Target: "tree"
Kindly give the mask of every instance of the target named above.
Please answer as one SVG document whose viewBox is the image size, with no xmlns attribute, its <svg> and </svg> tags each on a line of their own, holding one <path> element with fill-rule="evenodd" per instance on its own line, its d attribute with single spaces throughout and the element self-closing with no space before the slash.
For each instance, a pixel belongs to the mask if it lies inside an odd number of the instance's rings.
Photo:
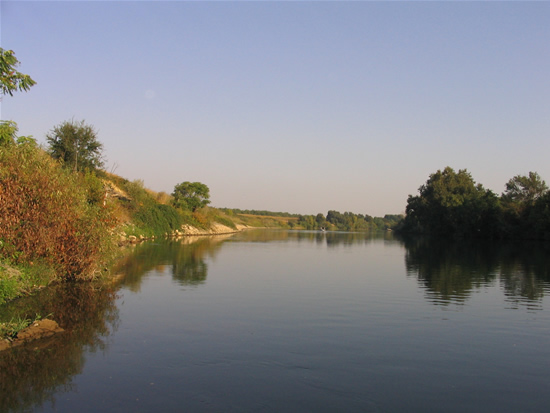
<svg viewBox="0 0 550 413">
<path fill-rule="evenodd" d="M 55 127 L 46 135 L 50 154 L 53 158 L 61 160 L 65 166 L 77 171 L 92 170 L 99 170 L 103 165 L 103 160 L 102 155 L 103 145 L 97 140 L 97 133 L 94 128 L 90 125 L 85 124 L 84 120 L 77 122 L 73 120 L 66 121 Z"/>
<path fill-rule="evenodd" d="M 443 171 L 439 170 L 430 176 L 426 183 L 420 187 L 418 196 L 409 196 L 406 209 L 406 216 L 403 230 L 414 232 L 424 232 L 432 234 L 447 234 L 475 236 L 493 236 L 496 229 L 496 223 L 500 211 L 497 196 L 489 190 L 485 190 L 481 184 L 477 184 L 466 170 L 460 170 L 456 173 L 451 167 L 446 167 Z"/>
<path fill-rule="evenodd" d="M 36 82 L 28 75 L 21 73 L 16 70 L 20 63 L 15 56 L 14 52 L 11 50 L 5 50 L 0 47 L 0 90 L 2 95 L 9 94 L 11 97 L 15 91 L 28 91 Z"/>
<path fill-rule="evenodd" d="M 173 203 L 175 207 L 194 212 L 198 209 L 204 207 L 210 203 L 209 197 L 210 197 L 208 185 L 198 182 L 189 182 L 187 181 L 177 184 L 174 188 L 172 195 L 174 199 Z"/>
<path fill-rule="evenodd" d="M 536 200 L 543 196 L 548 191 L 548 187 L 545 182 L 536 172 L 529 172 L 529 176 L 522 176 L 518 175 L 509 180 L 506 184 L 506 190 L 502 196 L 504 203 L 515 205 L 518 209 L 522 209 L 528 206 L 532 206 Z"/>
<path fill-rule="evenodd" d="M 315 218 L 316 224 L 317 222 L 317 227 L 321 229 L 322 228 L 326 228 L 327 224 L 327 222 L 324 215 L 322 213 L 318 213 Z"/>
</svg>

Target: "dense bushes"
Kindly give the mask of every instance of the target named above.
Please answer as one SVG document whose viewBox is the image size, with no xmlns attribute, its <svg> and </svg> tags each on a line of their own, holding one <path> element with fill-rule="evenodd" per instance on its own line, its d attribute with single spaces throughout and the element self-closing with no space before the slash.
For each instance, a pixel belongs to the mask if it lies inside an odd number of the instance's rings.
<svg viewBox="0 0 550 413">
<path fill-rule="evenodd" d="M 172 231 L 181 227 L 183 221 L 182 217 L 171 205 L 151 204 L 139 208 L 134 215 L 134 224 L 139 228 L 143 234 L 148 236 L 153 235 L 159 235 L 172 232 Z"/>
<path fill-rule="evenodd" d="M 113 225 L 108 209 L 103 205 L 102 198 L 98 189 L 101 185 L 99 179 L 92 174 L 83 175 L 69 172 L 63 169 L 43 151 L 30 144 L 4 146 L 0 150 L 0 255 L 4 260 L 16 264 L 26 263 L 32 266 L 34 262 L 49 265 L 61 279 L 92 279 L 102 265 L 112 244 L 109 230 Z"/>
</svg>

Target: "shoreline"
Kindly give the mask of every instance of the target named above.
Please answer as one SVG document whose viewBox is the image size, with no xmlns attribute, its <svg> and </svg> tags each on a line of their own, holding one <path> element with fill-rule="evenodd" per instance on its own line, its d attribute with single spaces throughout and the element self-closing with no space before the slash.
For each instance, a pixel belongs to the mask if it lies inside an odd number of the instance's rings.
<svg viewBox="0 0 550 413">
<path fill-rule="evenodd" d="M 241 224 L 235 224 L 236 229 L 219 223 L 214 222 L 208 229 L 199 228 L 186 224 L 182 225 L 181 228 L 170 233 L 165 233 L 163 238 L 170 239 L 178 239 L 191 236 L 203 236 L 222 235 L 238 233 L 248 229 L 255 228 Z M 130 244 L 135 244 L 146 241 L 162 237 L 160 236 L 156 236 L 146 237 L 142 235 L 137 236 L 133 235 L 127 236 L 121 233 L 119 241 L 119 246 L 122 246 Z"/>
</svg>

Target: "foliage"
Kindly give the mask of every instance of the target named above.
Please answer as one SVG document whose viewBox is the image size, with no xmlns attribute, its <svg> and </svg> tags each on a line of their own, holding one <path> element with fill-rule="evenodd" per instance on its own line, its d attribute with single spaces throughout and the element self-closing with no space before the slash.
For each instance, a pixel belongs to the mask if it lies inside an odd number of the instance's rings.
<svg viewBox="0 0 550 413">
<path fill-rule="evenodd" d="M 110 218 L 109 210 L 92 197 L 88 196 L 85 181 L 80 174 L 69 174 L 64 170 L 43 151 L 31 145 L 24 144 L 0 149 L 0 239 L 2 243 L 0 257 L 17 265 L 39 261 L 55 269 L 61 279 L 90 279 L 99 271 L 111 245 L 110 230 L 113 223 Z"/>
<path fill-rule="evenodd" d="M 87 125 L 84 120 L 79 122 L 73 120 L 63 122 L 59 125 L 53 128 L 46 136 L 49 148 L 49 152 L 53 158 L 62 161 L 65 166 L 75 171 L 98 170 L 103 166 L 102 151 L 104 146 L 97 140 L 97 133 L 92 125 Z"/>
<path fill-rule="evenodd" d="M 155 235 L 160 235 L 171 232 L 176 229 L 180 228 L 183 222 L 182 216 L 178 213 L 176 209 L 169 205 L 157 204 L 141 206 L 134 215 L 134 223 L 139 229 L 141 234 L 148 236 Z"/>
<path fill-rule="evenodd" d="M 6 121 L 2 120 L 0 123 L 0 146 L 8 145 L 10 144 L 14 144 L 16 140 L 16 136 L 18 131 L 18 127 L 16 123 L 12 121 Z"/>
<path fill-rule="evenodd" d="M 517 238 L 550 238 L 550 197 L 547 186 L 537 173 L 532 172 L 527 176 L 515 176 L 506 185 L 506 192 L 500 197 L 476 183 L 466 170 L 455 171 L 448 167 L 431 175 L 427 182 L 419 188 L 419 196 L 409 196 L 406 209 L 407 215 L 399 229 L 403 232 L 418 232 L 433 235 L 443 235 L 464 237 Z"/>
<path fill-rule="evenodd" d="M 548 187 L 545 182 L 536 172 L 529 172 L 529 176 L 524 176 L 518 175 L 509 180 L 506 184 L 506 189 L 502 196 L 502 200 L 505 207 L 517 214 L 521 214 L 526 208 L 533 206 L 536 201 L 548 192 Z"/>
<path fill-rule="evenodd" d="M 495 223 L 498 219 L 498 197 L 489 190 L 485 190 L 481 184 L 477 185 L 467 170 L 460 170 L 456 173 L 451 167 L 446 167 L 443 171 L 439 170 L 430 176 L 426 183 L 420 187 L 418 196 L 409 196 L 406 211 L 407 215 L 404 224 L 405 230 L 439 234 L 449 234 L 474 236 L 481 235 L 492 235 L 491 232 L 496 231 Z"/>
<path fill-rule="evenodd" d="M 528 227 L 532 236 L 532 237 L 540 239 L 550 240 L 550 193 L 548 190 L 544 195 L 538 198 L 534 204 L 525 214 Z"/>
<path fill-rule="evenodd" d="M 10 321 L 6 322 L 0 323 L 0 339 L 7 338 L 11 340 L 15 339 L 20 331 L 24 329 L 29 326 L 33 321 L 27 318 L 14 317 Z"/>
<path fill-rule="evenodd" d="M 198 209 L 204 207 L 210 203 L 209 197 L 210 197 L 208 186 L 199 182 L 190 182 L 186 181 L 176 185 L 172 194 L 173 198 L 173 205 L 177 208 L 194 212 Z"/>
<path fill-rule="evenodd" d="M 18 126 L 16 122 L 10 121 L 0 120 L 0 147 L 3 146 L 15 144 L 26 144 L 30 145 L 37 146 L 36 141 L 30 136 L 17 136 L 18 130 Z"/>
<path fill-rule="evenodd" d="M 128 219 L 132 224 L 125 227 L 126 235 L 160 236 L 180 228 L 185 221 L 183 214 L 171 205 L 158 202 L 165 199 L 166 194 L 162 193 L 159 194 L 145 188 L 144 184 L 142 180 L 135 180 L 131 182 L 127 180 L 112 174 L 106 174 L 106 179 L 114 184 L 127 194 L 128 198 L 125 202 L 119 202 L 117 207 L 125 209 Z"/>
<path fill-rule="evenodd" d="M 297 214 L 294 214 L 286 212 L 275 212 L 264 210 L 253 210 L 233 208 L 234 209 L 224 208 L 220 208 L 220 210 L 231 216 L 236 215 L 244 214 L 245 215 L 256 215 L 261 216 L 278 217 L 297 218 L 301 215 Z"/>
<path fill-rule="evenodd" d="M 56 277 L 55 271 L 50 266 L 39 260 L 28 263 L 19 264 L 19 265 L 10 264 L 11 257 L 4 257 L 3 262 L 0 262 L 0 305 L 23 295 L 27 295 L 31 293 L 35 290 L 47 285 L 50 281 Z M 0 254 L 1 256 L 4 248 L 0 248 Z"/>
<path fill-rule="evenodd" d="M 20 63 L 12 50 L 5 50 L 0 47 L 0 91 L 2 95 L 9 94 L 11 97 L 15 91 L 28 91 L 36 82 L 31 77 L 16 70 Z"/>
<path fill-rule="evenodd" d="M 225 226 L 236 230 L 237 228 L 235 224 L 232 220 L 227 217 L 219 215 L 215 215 L 217 216 L 214 216 L 214 221 L 219 223 Z"/>
</svg>

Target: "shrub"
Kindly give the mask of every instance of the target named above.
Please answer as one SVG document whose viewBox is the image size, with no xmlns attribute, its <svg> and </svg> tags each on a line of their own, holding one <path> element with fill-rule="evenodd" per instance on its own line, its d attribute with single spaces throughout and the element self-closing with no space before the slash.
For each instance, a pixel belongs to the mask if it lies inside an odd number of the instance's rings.
<svg viewBox="0 0 550 413">
<path fill-rule="evenodd" d="M 228 218 L 220 216 L 217 216 L 213 219 L 217 222 L 228 227 L 236 230 L 236 226 L 234 222 L 233 222 Z"/>
<path fill-rule="evenodd" d="M 183 222 L 181 215 L 171 205 L 155 204 L 140 207 L 134 215 L 134 221 L 142 235 L 160 235 L 180 228 Z"/>
<path fill-rule="evenodd" d="M 16 264 L 31 262 L 35 260 L 41 261 L 53 267 L 62 279 L 91 279 L 103 263 L 112 244 L 109 233 L 113 224 L 108 209 L 98 202 L 97 188 L 87 188 L 86 182 L 92 182 L 93 178 L 69 173 L 43 151 L 31 145 L 8 146 L 0 150 L 0 238 L 3 242 L 2 257 L 9 258 Z"/>
</svg>

